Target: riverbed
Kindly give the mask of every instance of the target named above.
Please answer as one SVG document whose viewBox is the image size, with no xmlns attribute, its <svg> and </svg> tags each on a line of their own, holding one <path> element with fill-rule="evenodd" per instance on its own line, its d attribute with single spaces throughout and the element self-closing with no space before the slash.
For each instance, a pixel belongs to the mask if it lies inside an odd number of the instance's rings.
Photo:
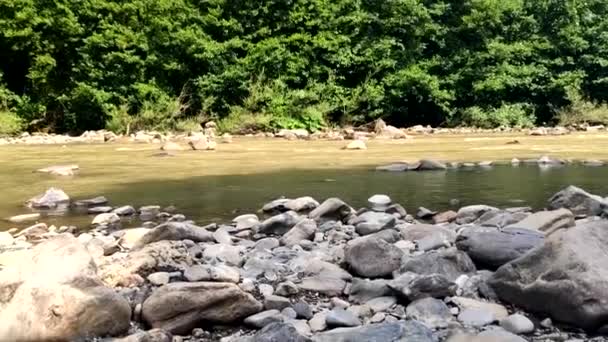
<svg viewBox="0 0 608 342">
<path fill-rule="evenodd" d="M 608 194 L 608 184 L 605 180 L 608 168 L 573 165 L 562 167 L 539 167 L 535 165 L 509 166 L 510 158 L 528 159 L 548 155 L 558 158 L 583 160 L 588 159 L 608 160 L 608 133 L 537 137 L 510 135 L 428 135 L 406 140 L 373 140 L 367 142 L 368 150 L 348 151 L 340 149 L 347 143 L 343 141 L 290 141 L 286 140 L 236 137 L 232 144 L 219 144 L 216 151 L 182 151 L 159 155 L 159 144 L 85 144 L 38 146 L 0 146 L 0 186 L 4 193 L 0 200 L 0 219 L 30 212 L 23 205 L 24 201 L 53 186 L 64 189 L 74 200 L 102 195 L 107 197 L 113 206 L 128 205 L 138 206 L 147 205 L 175 206 L 179 212 L 201 223 L 227 220 L 241 213 L 256 212 L 260 204 L 281 196 L 292 197 L 310 195 L 320 200 L 336 195 L 354 206 L 364 206 L 364 199 L 375 193 L 385 193 L 412 212 L 419 206 L 441 210 L 479 203 L 503 207 L 530 206 L 540 210 L 550 195 L 569 184 L 577 185 L 593 193 Z M 447 161 L 491 161 L 508 163 L 487 168 L 467 168 L 437 172 L 406 172 L 398 173 L 373 171 L 377 165 L 398 161 L 414 161 L 422 158 L 429 158 Z M 37 169 L 58 164 L 79 164 L 80 172 L 68 178 L 33 172 Z M 82 216 L 42 218 L 42 221 L 52 224 L 74 224 L 84 229 L 90 222 L 92 217 Z M 14 226 L 3 221 L 0 231 Z"/>
</svg>

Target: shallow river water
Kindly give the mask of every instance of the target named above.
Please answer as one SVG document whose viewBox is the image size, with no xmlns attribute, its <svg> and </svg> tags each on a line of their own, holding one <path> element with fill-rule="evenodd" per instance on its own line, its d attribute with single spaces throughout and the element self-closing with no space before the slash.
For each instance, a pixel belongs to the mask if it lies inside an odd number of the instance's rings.
<svg viewBox="0 0 608 342">
<path fill-rule="evenodd" d="M 79 199 L 103 195 L 110 199 L 110 205 L 174 205 L 179 212 L 201 223 L 228 221 L 237 214 L 255 212 L 265 203 L 280 196 L 293 197 L 311 195 L 320 201 L 328 197 L 338 196 L 355 207 L 364 206 L 367 198 L 376 193 L 386 193 L 412 213 L 420 206 L 436 210 L 456 209 L 468 204 L 485 204 L 503 207 L 528 206 L 541 210 L 551 195 L 571 183 L 602 196 L 608 195 L 607 168 L 575 165 L 555 168 L 540 168 L 536 166 L 497 166 L 487 169 L 464 169 L 441 172 L 415 172 L 391 173 L 374 171 L 374 166 L 387 162 L 428 157 L 466 160 L 464 152 L 476 149 L 475 155 L 467 160 L 509 160 L 512 156 L 529 157 L 551 152 L 550 147 L 530 150 L 518 149 L 496 152 L 498 148 L 481 150 L 461 139 L 436 142 L 370 143 L 367 151 L 340 151 L 341 142 L 306 142 L 250 141 L 220 146 L 217 152 L 178 151 L 175 156 L 157 157 L 158 146 L 128 144 L 124 145 L 22 146 L 0 147 L 0 190 L 0 219 L 30 212 L 23 205 L 24 201 L 52 186 L 63 188 L 72 198 Z M 81 171 L 73 177 L 59 177 L 32 172 L 38 168 L 65 163 L 80 164 Z M 65 217 L 45 217 L 41 221 L 54 224 L 73 224 L 86 229 L 92 218 L 80 215 Z M 503 140 L 484 141 L 482 146 L 502 146 L 510 137 L 499 137 Z M 16 225 L 0 220 L 0 231 Z"/>
</svg>

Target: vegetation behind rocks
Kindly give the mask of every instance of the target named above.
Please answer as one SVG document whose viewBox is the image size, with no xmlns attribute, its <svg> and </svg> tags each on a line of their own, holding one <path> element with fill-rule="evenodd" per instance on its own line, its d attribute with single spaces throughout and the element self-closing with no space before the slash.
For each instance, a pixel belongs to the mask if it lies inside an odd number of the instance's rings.
<svg viewBox="0 0 608 342">
<path fill-rule="evenodd" d="M 0 134 L 11 134 L 22 129 L 76 132 L 107 127 L 119 133 L 142 128 L 166 130 L 188 130 L 209 119 L 215 119 L 222 130 L 235 132 L 254 129 L 303 128 L 313 131 L 332 125 L 365 123 L 381 117 L 395 126 L 422 124 L 453 126 L 468 125 L 487 127 L 566 123 L 606 123 L 608 116 L 604 103 L 607 95 L 608 5 L 605 1 L 509 0 L 415 1 L 337 0 L 199 1 L 137 0 L 128 2 L 111 0 L 62 1 L 0 0 Z"/>
</svg>

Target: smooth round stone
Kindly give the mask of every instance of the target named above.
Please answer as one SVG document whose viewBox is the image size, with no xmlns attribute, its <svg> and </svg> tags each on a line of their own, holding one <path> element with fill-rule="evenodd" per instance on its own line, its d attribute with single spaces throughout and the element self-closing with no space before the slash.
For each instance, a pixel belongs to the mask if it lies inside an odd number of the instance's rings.
<svg viewBox="0 0 608 342">
<path fill-rule="evenodd" d="M 525 334 L 530 333 L 534 331 L 534 325 L 532 321 L 526 317 L 520 314 L 514 314 L 500 321 L 500 326 L 506 330 L 512 333 L 517 334 Z"/>
<path fill-rule="evenodd" d="M 491 324 L 496 320 L 494 315 L 491 311 L 487 310 L 480 309 L 474 308 L 467 308 L 460 312 L 458 316 L 458 320 L 462 322 L 464 326 L 476 327 L 480 327 Z"/>
<path fill-rule="evenodd" d="M 375 211 L 386 211 L 391 204 L 392 202 L 389 196 L 381 194 L 377 194 L 375 195 L 374 195 L 368 199 L 368 203 L 371 209 Z"/>
</svg>

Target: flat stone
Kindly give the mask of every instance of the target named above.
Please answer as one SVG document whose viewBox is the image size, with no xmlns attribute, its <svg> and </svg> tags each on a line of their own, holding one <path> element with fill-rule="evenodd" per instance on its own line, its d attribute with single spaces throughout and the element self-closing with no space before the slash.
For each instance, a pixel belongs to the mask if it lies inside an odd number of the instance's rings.
<svg viewBox="0 0 608 342">
<path fill-rule="evenodd" d="M 407 317 L 413 319 L 417 320 L 423 323 L 427 326 L 433 329 L 442 328 L 447 328 L 452 318 L 452 314 L 448 306 L 441 300 L 428 297 L 427 298 L 419 299 L 414 301 L 407 306 L 406 311 Z"/>
<path fill-rule="evenodd" d="M 92 220 L 92 225 L 108 225 L 115 224 L 119 222 L 120 222 L 120 218 L 117 214 L 113 213 L 101 213 L 103 214 L 99 214 Z"/>
<path fill-rule="evenodd" d="M 482 309 L 469 308 L 461 311 L 458 316 L 458 320 L 466 326 L 475 327 L 480 327 L 491 324 L 497 320 L 494 315 L 491 311 Z"/>
<path fill-rule="evenodd" d="M 378 194 L 371 196 L 368 200 L 368 204 L 372 210 L 382 212 L 386 211 L 391 204 L 392 202 L 391 198 L 389 196 L 382 194 Z"/>
<path fill-rule="evenodd" d="M 289 299 L 285 297 L 275 295 L 271 295 L 264 298 L 264 305 L 265 309 L 270 310 L 276 309 L 277 310 L 282 310 L 286 308 L 291 307 L 291 303 Z"/>
<path fill-rule="evenodd" d="M 341 295 L 343 291 L 347 284 L 345 280 L 337 278 L 331 277 L 324 277 L 321 275 L 318 276 L 308 277 L 302 279 L 298 286 L 301 289 L 307 291 L 322 293 L 326 295 L 331 296 Z"/>
<path fill-rule="evenodd" d="M 122 206 L 113 210 L 112 212 L 120 216 L 128 216 L 133 215 L 137 212 L 136 211 L 132 206 L 126 205 L 127 206 Z"/>
<path fill-rule="evenodd" d="M 485 311 L 491 312 L 496 320 L 500 320 L 504 319 L 508 317 L 508 312 L 506 308 L 502 305 L 494 303 L 482 301 L 470 298 L 460 297 L 452 297 L 451 301 L 458 306 L 461 310 L 470 309 L 477 309 Z"/>
<path fill-rule="evenodd" d="M 393 215 L 381 212 L 369 211 L 358 216 L 352 223 L 356 228 L 357 233 L 361 235 L 367 235 L 375 233 L 385 229 L 389 229 L 395 227 L 396 219 Z"/>
<path fill-rule="evenodd" d="M 550 211 L 543 211 L 537 212 L 528 216 L 524 219 L 516 223 L 507 226 L 507 228 L 516 228 L 533 230 L 537 230 L 543 232 L 548 235 L 559 229 L 566 229 L 574 226 L 575 222 L 573 213 L 570 210 L 563 208 Z"/>
<path fill-rule="evenodd" d="M 391 307 L 397 303 L 397 298 L 393 296 L 385 296 L 383 297 L 378 297 L 370 300 L 365 303 L 365 305 L 369 306 L 374 313 L 386 311 L 391 308 Z"/>
<path fill-rule="evenodd" d="M 499 323 L 501 327 L 510 332 L 516 334 L 526 334 L 531 333 L 535 330 L 533 322 L 525 316 L 518 314 L 513 314 L 506 318 L 502 319 Z"/>
<path fill-rule="evenodd" d="M 32 213 L 30 214 L 25 214 L 21 215 L 13 216 L 8 219 L 9 222 L 14 223 L 21 223 L 34 221 L 38 220 L 41 216 L 41 214 L 39 213 Z"/>
<path fill-rule="evenodd" d="M 331 327 L 351 327 L 360 326 L 361 322 L 358 317 L 351 312 L 343 309 L 334 309 L 329 312 L 326 317 L 326 324 Z"/>
<path fill-rule="evenodd" d="M 377 324 L 369 324 L 364 326 L 351 328 L 338 328 L 315 336 L 315 342 L 365 342 L 369 341 L 386 342 L 390 341 L 417 342 L 435 342 L 436 339 L 432 331 L 421 323 L 416 321 L 398 321 L 390 323 L 388 322 Z"/>
<path fill-rule="evenodd" d="M 206 281 L 214 281 L 221 282 L 238 283 L 240 279 L 240 274 L 238 269 L 229 266 L 223 265 L 211 266 L 213 265 L 195 265 L 185 269 L 184 274 L 184 278 L 191 282 Z"/>
<path fill-rule="evenodd" d="M 272 310 L 268 310 L 257 313 L 248 317 L 244 319 L 244 323 L 249 326 L 260 329 L 272 323 L 279 322 L 284 322 L 284 317 L 279 310 L 274 309 Z"/>
<path fill-rule="evenodd" d="M 87 213 L 90 214 L 96 215 L 97 214 L 110 213 L 113 209 L 113 207 L 109 206 L 97 206 L 93 207 L 87 208 Z"/>
</svg>

